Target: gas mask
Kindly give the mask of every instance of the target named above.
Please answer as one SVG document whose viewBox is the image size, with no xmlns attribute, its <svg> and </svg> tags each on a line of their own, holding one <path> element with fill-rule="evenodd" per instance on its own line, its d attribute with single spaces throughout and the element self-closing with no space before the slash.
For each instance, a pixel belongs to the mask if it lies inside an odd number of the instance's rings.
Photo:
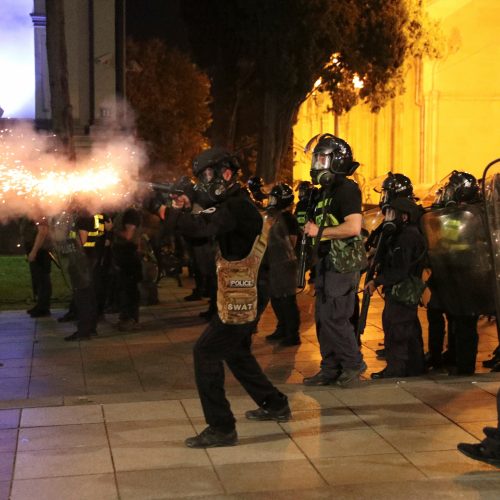
<svg viewBox="0 0 500 500">
<path fill-rule="evenodd" d="M 213 177 L 207 186 L 207 193 L 209 198 L 213 203 L 217 203 L 222 202 L 225 198 L 227 194 L 228 189 L 234 184 L 235 178 L 235 174 L 230 168 L 223 166 L 216 166 L 213 170 L 214 174 Z M 226 181 L 225 174 L 228 170 L 231 171 L 231 177 Z"/>
<path fill-rule="evenodd" d="M 311 166 L 310 173 L 313 184 L 318 184 L 323 187 L 332 186 L 335 180 L 335 175 L 330 169 L 332 157 L 328 154 L 318 153 L 314 153 Z"/>
<path fill-rule="evenodd" d="M 406 220 L 401 212 L 391 207 L 387 207 L 384 212 L 383 232 L 386 234 L 391 234 L 401 227 L 406 223 Z"/>
</svg>

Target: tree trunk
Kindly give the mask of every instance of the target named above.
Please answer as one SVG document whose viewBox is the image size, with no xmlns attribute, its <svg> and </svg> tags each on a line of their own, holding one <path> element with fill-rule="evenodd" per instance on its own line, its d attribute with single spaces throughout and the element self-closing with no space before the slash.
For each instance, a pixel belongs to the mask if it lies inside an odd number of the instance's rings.
<svg viewBox="0 0 500 500">
<path fill-rule="evenodd" d="M 276 182 L 278 178 L 284 174 L 290 178 L 289 171 L 285 166 L 290 157 L 288 151 L 290 144 L 293 121 L 296 111 L 290 104 L 280 102 L 280 98 L 268 90 L 264 93 L 263 103 L 262 122 L 259 134 L 259 145 L 257 161 L 257 175 L 261 176 L 267 182 Z"/>
<path fill-rule="evenodd" d="M 66 155 L 71 159 L 75 159 L 75 150 L 73 138 L 73 124 L 72 109 L 69 92 L 65 30 L 64 0 L 50 0 L 46 2 L 47 26 L 47 54 L 51 100 L 52 128 L 54 133 L 58 136 L 63 146 Z"/>
</svg>

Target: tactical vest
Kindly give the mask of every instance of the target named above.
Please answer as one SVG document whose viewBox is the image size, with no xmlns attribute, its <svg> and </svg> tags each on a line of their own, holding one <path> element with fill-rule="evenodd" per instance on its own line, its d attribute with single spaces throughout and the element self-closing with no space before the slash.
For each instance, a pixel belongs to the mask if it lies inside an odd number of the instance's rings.
<svg viewBox="0 0 500 500">
<path fill-rule="evenodd" d="M 257 280 L 260 265 L 267 246 L 267 240 L 270 227 L 270 222 L 264 217 L 262 232 L 255 240 L 250 252 L 244 259 L 236 261 L 229 261 L 223 258 L 218 247 L 216 254 L 216 264 L 218 285 L 217 294 L 217 306 L 219 318 L 223 323 L 237 325 L 250 323 L 257 318 L 257 305 L 258 301 Z"/>
<path fill-rule="evenodd" d="M 94 214 L 94 225 L 93 230 L 88 232 L 87 241 L 82 245 L 86 248 L 91 248 L 95 247 L 97 242 L 98 238 L 104 235 L 104 216 L 101 214 Z M 73 228 L 69 234 L 69 239 L 76 239 L 77 235 L 75 230 Z"/>
<path fill-rule="evenodd" d="M 361 235 L 343 239 L 331 239 L 322 237 L 320 241 L 329 241 L 329 250 L 327 258 L 330 268 L 340 273 L 345 273 L 363 271 L 367 268 L 367 259 Z M 332 227 L 339 225 L 339 222 L 333 214 L 327 211 L 333 199 L 328 197 L 319 201 L 315 209 L 315 222 L 317 226 Z M 313 238 L 313 245 L 316 245 L 316 238 Z M 323 217 L 326 213 L 326 219 L 323 223 Z"/>
</svg>

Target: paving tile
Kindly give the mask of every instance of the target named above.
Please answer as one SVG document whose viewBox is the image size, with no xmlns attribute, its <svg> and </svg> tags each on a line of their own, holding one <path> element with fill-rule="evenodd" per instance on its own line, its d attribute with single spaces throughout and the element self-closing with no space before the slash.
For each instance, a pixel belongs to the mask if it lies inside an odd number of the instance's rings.
<svg viewBox="0 0 500 500">
<path fill-rule="evenodd" d="M 399 482 L 403 481 L 425 479 L 425 475 L 401 455 L 397 454 L 376 454 L 370 455 L 328 458 L 320 458 L 312 460 L 314 465 L 323 478 L 331 485 L 342 484 L 356 484 L 357 482 L 374 483 L 393 481 Z M 374 484 L 373 487 L 375 491 L 379 486 Z"/>
<path fill-rule="evenodd" d="M 266 438 L 270 440 L 276 437 L 284 437 L 286 433 L 282 425 L 274 421 L 251 421 L 244 418 L 239 418 L 236 423 L 236 428 L 239 439 L 257 437 Z M 192 423 L 195 427 L 196 433 L 199 433 L 208 427 L 203 417 L 197 417 L 192 419 Z M 190 435 L 193 435 L 192 431 Z"/>
<path fill-rule="evenodd" d="M 442 425 L 410 427 L 377 426 L 372 428 L 399 451 L 404 452 L 430 451 L 437 450 L 455 450 L 458 442 L 465 442 L 474 441 L 470 434 L 462 429 L 457 425 L 448 424 L 450 425 Z"/>
<path fill-rule="evenodd" d="M 433 405 L 435 409 L 447 417 L 456 422 L 468 422 L 489 420 L 493 420 L 497 418 L 497 408 L 495 398 L 490 396 L 488 399 L 479 399 L 463 401 L 458 401 L 455 403 L 439 404 Z"/>
<path fill-rule="evenodd" d="M 26 378 L 30 376 L 31 369 L 30 366 L 8 367 L 2 366 L 0 369 L 0 379 L 17 378 Z"/>
<path fill-rule="evenodd" d="M 449 420 L 445 417 L 424 404 L 404 404 L 400 405 L 370 405 L 355 407 L 351 408 L 362 420 L 371 426 L 383 425 L 400 426 L 410 426 L 429 425 L 448 424 Z"/>
<path fill-rule="evenodd" d="M 20 427 L 26 427 L 49 426 L 60 425 L 98 423 L 103 422 L 103 418 L 101 406 L 97 405 L 85 405 L 83 406 L 66 406 L 43 408 L 30 408 L 22 410 L 21 422 Z"/>
<path fill-rule="evenodd" d="M 23 376 L 25 377 L 14 377 L 10 378 L 0 379 L 0 399 L 4 400 L 17 399 L 23 399 L 27 397 L 28 393 L 29 377 Z"/>
<path fill-rule="evenodd" d="M 195 467 L 191 468 L 162 469 L 138 471 L 116 472 L 117 480 L 121 500 L 154 500 L 171 498 L 175 499 L 194 496 L 203 496 L 223 494 L 224 492 L 219 480 L 212 467 Z"/>
<path fill-rule="evenodd" d="M 33 340 L 22 342 L 0 343 L 0 359 L 5 359 L 22 358 L 31 356 L 33 351 Z"/>
<path fill-rule="evenodd" d="M 15 454 L 13 450 L 8 452 L 0 452 L 0 481 L 11 481 L 12 475 L 14 464 Z"/>
<path fill-rule="evenodd" d="M 432 478 L 447 477 L 454 477 L 474 472 L 489 472 L 490 477 L 498 478 L 498 469 L 485 463 L 469 459 L 456 450 L 448 450 L 446 451 L 408 452 L 404 454 L 408 460 L 412 463 L 428 477 Z"/>
<path fill-rule="evenodd" d="M 498 424 L 496 418 L 495 420 L 487 421 L 462 422 L 458 424 L 458 425 L 473 436 L 479 440 L 483 440 L 485 437 L 483 430 L 484 427 L 497 427 Z M 471 442 L 473 440 L 468 440 Z"/>
<path fill-rule="evenodd" d="M 71 448 L 91 446 L 107 446 L 108 444 L 105 428 L 103 423 L 96 424 L 62 425 L 46 427 L 20 428 L 18 439 L 18 451 L 47 450 L 52 449 Z"/>
<path fill-rule="evenodd" d="M 118 374 L 94 375 L 92 374 L 86 375 L 86 388 L 85 393 L 90 395 L 95 394 L 104 394 L 137 391 L 141 391 L 143 387 L 136 372 L 134 370 L 129 372 L 122 372 Z"/>
<path fill-rule="evenodd" d="M 167 419 L 171 418 L 187 420 L 187 416 L 179 401 L 150 401 L 146 402 L 113 404 L 104 404 L 103 406 L 106 422 L 149 420 Z"/>
<path fill-rule="evenodd" d="M 404 390 L 401 386 L 397 385 L 386 386 L 382 387 L 373 385 L 366 388 L 354 388 L 350 390 L 335 390 L 334 395 L 346 405 L 350 407 L 355 407 L 375 405 L 395 405 L 421 403 L 416 397 Z"/>
<path fill-rule="evenodd" d="M 11 487 L 11 481 L 0 481 L 0 499 L 4 499 L 6 500 L 11 498 L 9 495 Z"/>
<path fill-rule="evenodd" d="M 187 448 L 183 442 L 143 442 L 141 443 L 131 443 L 128 445 L 112 445 L 111 450 L 116 471 L 122 471 L 169 468 L 183 468 L 209 466 L 210 462 L 205 450 L 199 450 Z"/>
<path fill-rule="evenodd" d="M 80 475 L 109 473 L 114 472 L 109 449 L 106 445 L 105 447 L 86 447 L 46 450 L 25 451 L 17 453 L 14 475 L 14 479 L 22 479 Z"/>
<path fill-rule="evenodd" d="M 33 499 L 42 500 L 118 500 L 118 496 L 113 474 L 97 474 L 91 475 L 30 479 L 14 480 L 12 486 L 12 494 L 10 500 L 29 500 Z"/>
<path fill-rule="evenodd" d="M 340 430 L 347 430 L 359 428 L 366 428 L 367 426 L 363 421 L 348 408 L 325 408 L 306 411 L 294 411 L 292 420 L 288 422 L 280 424 L 286 432 L 294 436 L 311 435 Z"/>
<path fill-rule="evenodd" d="M 326 498 L 340 500 L 364 499 L 369 500 L 418 500 L 435 498 L 453 500 L 460 498 L 466 499 L 497 500 L 500 487 L 500 481 L 489 480 L 485 481 L 480 479 L 463 481 L 459 478 L 448 480 L 442 478 L 438 480 L 406 480 L 403 485 L 399 482 L 379 482 L 375 483 L 358 481 L 351 484 L 338 484 L 327 490 L 301 490 L 301 498 L 312 499 Z M 273 500 L 285 500 L 287 497 L 273 494 Z M 240 498 L 256 500 L 260 497 L 246 495 Z"/>
<path fill-rule="evenodd" d="M 285 460 L 280 461 L 249 463 L 242 463 L 218 465 L 214 468 L 228 493 L 263 492 L 267 491 L 272 492 L 279 490 L 291 490 L 295 491 L 296 498 L 301 498 L 300 490 L 325 486 L 325 482 L 311 464 L 306 460 Z"/>
<path fill-rule="evenodd" d="M 193 434 L 193 426 L 184 419 L 180 420 L 170 419 L 158 419 L 154 420 L 147 420 L 116 422 L 108 422 L 106 425 L 111 446 L 127 445 L 135 443 L 142 443 L 172 441 L 179 441 L 184 442 L 185 439 Z"/>
<path fill-rule="evenodd" d="M 293 412 L 294 411 L 311 410 L 321 408 L 336 408 L 345 407 L 345 404 L 335 395 L 332 392 L 323 390 L 319 391 L 314 389 L 304 387 L 303 392 L 297 392 L 289 395 L 289 404 Z"/>
<path fill-rule="evenodd" d="M 370 429 L 356 429 L 345 431 L 323 432 L 319 434 L 293 436 L 293 440 L 308 458 L 338 457 L 392 453 L 396 453 L 396 450 L 375 432 Z"/>
<path fill-rule="evenodd" d="M 21 413 L 20 409 L 6 409 L 4 410 L 0 410 L 0 429 L 8 429 L 17 428 L 19 424 L 19 421 Z"/>
<path fill-rule="evenodd" d="M 17 440 L 17 436 L 18 432 L 17 429 L 0 429 L 0 452 L 12 452 L 16 450 Z"/>
<path fill-rule="evenodd" d="M 63 394 L 70 394 L 77 395 L 86 393 L 86 389 L 82 371 L 76 371 L 71 375 L 62 376 L 58 375 L 52 375 L 41 377 L 31 377 L 29 387 L 29 397 L 34 398 L 52 396 Z"/>
<path fill-rule="evenodd" d="M 290 460 L 301 460 L 305 458 L 303 453 L 291 439 L 285 435 L 273 435 L 265 436 L 240 437 L 238 445 L 234 447 L 214 448 L 206 449 L 211 460 L 215 465 L 228 464 L 240 464 L 252 462 L 268 462 Z"/>
</svg>

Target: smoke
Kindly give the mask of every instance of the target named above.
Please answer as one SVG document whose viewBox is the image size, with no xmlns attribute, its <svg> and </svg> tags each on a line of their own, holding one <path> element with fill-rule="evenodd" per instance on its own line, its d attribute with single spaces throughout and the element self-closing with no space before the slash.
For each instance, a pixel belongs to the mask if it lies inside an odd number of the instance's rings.
<svg viewBox="0 0 500 500">
<path fill-rule="evenodd" d="M 130 128 L 123 127 L 119 130 L 108 128 L 108 133 L 95 142 L 88 154 L 79 156 L 78 160 L 74 162 L 68 160 L 54 146 L 54 136 L 35 132 L 29 125 L 18 125 L 11 128 L 0 130 L 0 222 L 23 216 L 34 218 L 42 216 L 54 216 L 74 206 L 84 207 L 91 213 L 121 209 L 133 201 L 137 188 L 136 180 L 147 159 L 143 148 L 135 139 Z"/>
</svg>

